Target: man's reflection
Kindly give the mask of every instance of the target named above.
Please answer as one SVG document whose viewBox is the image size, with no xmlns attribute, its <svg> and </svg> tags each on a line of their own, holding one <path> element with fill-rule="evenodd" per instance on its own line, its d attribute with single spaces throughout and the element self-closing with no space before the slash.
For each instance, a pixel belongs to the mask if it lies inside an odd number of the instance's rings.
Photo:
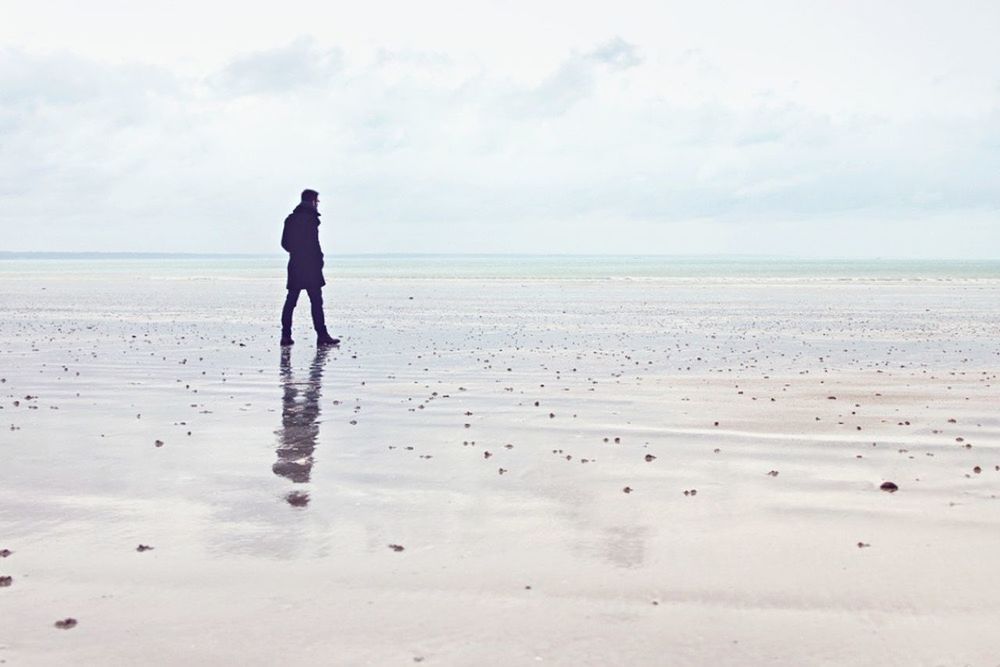
<svg viewBox="0 0 1000 667">
<path fill-rule="evenodd" d="M 318 347 L 310 368 L 307 382 L 295 382 L 291 364 L 291 352 L 288 347 L 281 350 L 280 373 L 283 392 L 282 407 L 282 426 L 278 433 L 277 460 L 272 467 L 273 472 L 298 484 L 309 483 L 313 461 L 313 455 L 319 430 L 320 403 L 323 369 L 329 353 L 329 347 Z M 284 498 L 291 505 L 300 507 L 308 505 L 309 495 L 306 491 L 292 490 Z"/>
</svg>

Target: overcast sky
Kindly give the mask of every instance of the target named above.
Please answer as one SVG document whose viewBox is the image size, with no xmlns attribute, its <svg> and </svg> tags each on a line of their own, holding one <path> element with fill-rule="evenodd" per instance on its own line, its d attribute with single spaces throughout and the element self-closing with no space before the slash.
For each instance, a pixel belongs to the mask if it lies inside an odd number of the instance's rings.
<svg viewBox="0 0 1000 667">
<path fill-rule="evenodd" d="M 305 186 L 321 191 L 323 248 L 329 253 L 427 252 L 717 254 L 733 253 L 827 257 L 1000 257 L 1000 2 L 848 2 L 479 1 L 364 2 L 288 1 L 253 10 L 244 1 L 4 0 L 0 17 L 0 250 L 279 252 L 280 224 Z"/>
</svg>

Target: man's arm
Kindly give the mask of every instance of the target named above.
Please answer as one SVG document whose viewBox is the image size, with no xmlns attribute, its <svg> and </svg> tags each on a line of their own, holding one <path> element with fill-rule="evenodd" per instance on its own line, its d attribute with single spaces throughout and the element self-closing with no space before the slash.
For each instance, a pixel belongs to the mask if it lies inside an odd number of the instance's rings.
<svg viewBox="0 0 1000 667">
<path fill-rule="evenodd" d="M 291 252 L 291 248 L 290 217 L 285 219 L 281 240 L 281 247 L 287 252 Z"/>
</svg>

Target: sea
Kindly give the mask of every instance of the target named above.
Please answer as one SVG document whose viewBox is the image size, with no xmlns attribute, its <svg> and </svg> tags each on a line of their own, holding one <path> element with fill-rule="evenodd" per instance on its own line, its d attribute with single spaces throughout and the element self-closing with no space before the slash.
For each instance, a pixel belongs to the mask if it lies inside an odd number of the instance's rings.
<svg viewBox="0 0 1000 667">
<path fill-rule="evenodd" d="M 616 280 L 670 280 L 867 281 L 909 281 L 1000 280 L 1000 260 L 852 259 L 801 259 L 782 257 L 744 256 L 586 255 L 392 254 L 337 255 L 327 253 L 325 273 L 329 279 L 345 278 L 412 279 Z M 283 272 L 286 258 L 278 255 L 80 253 L 32 253 L 0 252 L 0 275 L 63 277 L 103 274 L 182 279 L 271 278 Z"/>
</svg>

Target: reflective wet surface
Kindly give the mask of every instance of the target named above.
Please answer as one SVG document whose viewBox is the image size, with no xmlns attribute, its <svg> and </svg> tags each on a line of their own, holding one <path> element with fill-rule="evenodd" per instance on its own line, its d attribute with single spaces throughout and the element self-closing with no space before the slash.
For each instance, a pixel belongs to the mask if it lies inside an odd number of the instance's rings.
<svg viewBox="0 0 1000 667">
<path fill-rule="evenodd" d="M 187 276 L 136 267 L 132 276 L 93 271 L 5 276 L 0 331 L 0 550 L 0 575 L 12 578 L 1 590 L 0 658 L 15 663 L 130 663 L 156 655 L 169 662 L 273 664 L 277 660 L 326 665 L 334 654 L 346 663 L 481 662 L 652 662 L 666 650 L 682 663 L 763 661 L 776 655 L 819 656 L 819 662 L 980 662 L 1000 650 L 993 638 L 1000 590 L 992 573 L 1000 546 L 1000 416 L 996 414 L 1000 283 L 982 279 L 945 282 L 487 280 L 344 278 L 327 287 L 328 319 L 342 346 L 316 351 L 300 311 L 295 347 L 278 348 L 281 272 L 194 266 Z M 63 632 L 52 624 L 69 616 L 80 624 Z M 885 479 L 899 483 L 894 495 L 877 490 Z M 940 631 L 935 639 L 921 631 L 929 622 Z"/>
<path fill-rule="evenodd" d="M 271 467 L 274 473 L 297 484 L 308 484 L 314 460 L 313 453 L 316 447 L 320 424 L 323 370 L 330 352 L 330 347 L 318 347 L 305 380 L 297 381 L 291 365 L 291 348 L 282 348 L 280 367 L 282 390 L 282 425 L 278 433 L 277 462 Z M 284 496 L 290 505 L 302 507 L 308 504 L 309 496 L 307 489 L 295 489 Z"/>
</svg>

